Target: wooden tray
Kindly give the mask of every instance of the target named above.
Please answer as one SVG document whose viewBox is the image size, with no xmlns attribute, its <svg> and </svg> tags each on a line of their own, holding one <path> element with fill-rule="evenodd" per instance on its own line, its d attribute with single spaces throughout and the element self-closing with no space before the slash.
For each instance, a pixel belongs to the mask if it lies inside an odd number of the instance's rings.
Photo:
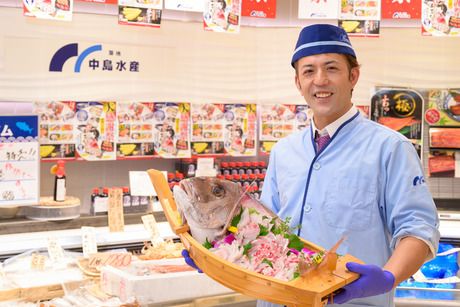
<svg viewBox="0 0 460 307">
<path fill-rule="evenodd" d="M 327 304 L 328 299 L 333 300 L 333 293 L 347 284 L 357 279 L 358 275 L 347 271 L 345 265 L 348 261 L 363 262 L 350 255 L 345 255 L 337 259 L 335 252 L 329 259 L 333 261 L 323 261 L 319 268 L 300 278 L 287 282 L 247 270 L 228 261 L 222 259 L 208 250 L 195 240 L 189 232 L 189 226 L 182 222 L 171 191 L 165 178 L 161 171 L 151 169 L 147 171 L 163 208 L 166 217 L 172 229 L 179 237 L 195 263 L 209 276 L 218 282 L 240 293 L 270 302 L 291 306 L 319 307 Z M 307 241 L 303 241 L 309 249 L 317 251 L 325 251 L 321 247 Z"/>
</svg>

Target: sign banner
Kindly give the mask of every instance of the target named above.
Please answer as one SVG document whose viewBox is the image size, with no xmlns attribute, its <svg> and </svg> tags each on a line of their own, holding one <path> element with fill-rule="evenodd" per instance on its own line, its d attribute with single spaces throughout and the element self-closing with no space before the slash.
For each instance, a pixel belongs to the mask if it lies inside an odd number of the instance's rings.
<svg viewBox="0 0 460 307">
<path fill-rule="evenodd" d="M 460 36 L 460 1 L 444 0 L 438 0 L 434 1 L 428 0 L 422 0 L 422 14 L 421 18 L 422 26 L 422 34 L 429 36 Z"/>
<path fill-rule="evenodd" d="M 382 19 L 420 19 L 421 15 L 421 0 L 382 0 L 382 7 L 381 9 Z"/>
<path fill-rule="evenodd" d="M 254 17 L 263 18 L 276 18 L 276 0 L 242 0 L 242 16 Z"/>
<path fill-rule="evenodd" d="M 40 168 L 39 164 L 40 158 L 39 154 L 38 127 L 38 115 L 31 115 L 29 116 L 0 116 L 0 207 L 35 205 L 39 203 L 39 191 Z"/>
<path fill-rule="evenodd" d="M 186 11 L 197 12 L 203 12 L 204 10 L 204 1 L 206 0 L 165 0 L 165 9 L 176 10 Z"/>
<path fill-rule="evenodd" d="M 118 15 L 119 19 L 118 23 L 124 25 L 148 26 L 149 27 L 160 27 L 161 23 L 161 19 L 163 2 L 162 0 L 136 1 L 138 0 L 118 0 L 118 5 L 119 13 Z"/>
<path fill-rule="evenodd" d="M 116 127 L 115 123 L 116 119 L 116 102 L 76 102 L 76 116 L 77 120 L 75 125 L 76 149 L 79 156 L 86 160 L 94 161 L 101 160 L 115 160 L 116 156 L 115 145 Z"/>
<path fill-rule="evenodd" d="M 204 28 L 205 30 L 217 32 L 238 33 L 240 28 L 241 8 L 241 0 L 205 0 L 204 13 L 203 11 Z"/>
<path fill-rule="evenodd" d="M 190 103 L 154 102 L 153 128 L 154 148 L 158 155 L 164 158 L 188 158 L 191 156 L 190 143 Z"/>
<path fill-rule="evenodd" d="M 47 19 L 65 21 L 72 21 L 73 4 L 73 0 L 23 0 L 23 13 L 25 16 L 38 18 L 41 19 Z"/>
<path fill-rule="evenodd" d="M 280 104 L 268 105 L 264 104 L 259 106 L 259 143 L 260 151 L 267 154 L 270 153 L 271 149 L 276 142 L 296 131 L 302 130 L 310 125 L 311 116 L 307 105 Z"/>
<path fill-rule="evenodd" d="M 340 7 L 340 4 L 338 0 L 299 0 L 299 4 L 298 17 L 300 19 L 338 19 L 338 15 Z"/>
<path fill-rule="evenodd" d="M 399 132 L 411 140 L 415 148 L 421 157 L 422 139 L 422 116 L 424 100 L 422 96 L 415 90 L 403 88 L 389 88 L 377 87 L 371 99 L 371 120 L 375 121 L 394 130 Z"/>
</svg>

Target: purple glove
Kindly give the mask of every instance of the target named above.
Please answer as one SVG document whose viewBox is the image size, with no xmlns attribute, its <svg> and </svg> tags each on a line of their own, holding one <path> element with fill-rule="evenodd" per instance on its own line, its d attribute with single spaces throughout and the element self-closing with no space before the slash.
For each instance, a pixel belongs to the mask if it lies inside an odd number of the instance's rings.
<svg viewBox="0 0 460 307">
<path fill-rule="evenodd" d="M 384 270 L 378 266 L 374 265 L 364 265 L 353 262 L 349 262 L 345 264 L 349 271 L 357 273 L 361 275 L 358 279 L 342 288 L 343 291 L 338 294 L 334 297 L 334 304 L 342 304 L 347 302 L 352 299 L 373 296 L 385 293 L 391 291 L 395 281 L 395 277 L 391 272 Z"/>
<path fill-rule="evenodd" d="M 183 256 L 186 263 L 190 266 L 195 269 L 200 273 L 203 273 L 203 271 L 196 265 L 194 261 L 190 256 L 188 250 L 184 249 L 182 251 L 182 256 Z"/>
</svg>

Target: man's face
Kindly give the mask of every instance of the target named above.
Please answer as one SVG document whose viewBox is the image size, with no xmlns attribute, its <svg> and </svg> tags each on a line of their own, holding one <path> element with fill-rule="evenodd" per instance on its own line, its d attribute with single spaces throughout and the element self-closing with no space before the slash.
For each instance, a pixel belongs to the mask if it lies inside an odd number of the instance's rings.
<svg viewBox="0 0 460 307">
<path fill-rule="evenodd" d="M 313 111 L 315 124 L 318 129 L 322 129 L 329 124 L 336 120 L 348 111 L 351 105 L 351 93 L 359 78 L 359 67 L 349 69 L 345 55 L 332 53 L 321 54 L 304 57 L 298 60 L 295 80 L 297 88 L 308 104 Z"/>
</svg>

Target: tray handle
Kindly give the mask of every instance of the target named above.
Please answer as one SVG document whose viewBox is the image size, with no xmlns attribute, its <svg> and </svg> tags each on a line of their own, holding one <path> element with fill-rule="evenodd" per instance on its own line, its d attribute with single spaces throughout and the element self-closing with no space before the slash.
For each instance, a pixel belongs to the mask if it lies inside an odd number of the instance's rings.
<svg viewBox="0 0 460 307">
<path fill-rule="evenodd" d="M 174 233 L 177 235 L 187 232 L 190 230 L 188 225 L 183 223 L 179 213 L 171 191 L 168 184 L 166 179 L 161 171 L 153 169 L 149 169 L 147 172 L 154 187 L 166 217 Z"/>
</svg>

